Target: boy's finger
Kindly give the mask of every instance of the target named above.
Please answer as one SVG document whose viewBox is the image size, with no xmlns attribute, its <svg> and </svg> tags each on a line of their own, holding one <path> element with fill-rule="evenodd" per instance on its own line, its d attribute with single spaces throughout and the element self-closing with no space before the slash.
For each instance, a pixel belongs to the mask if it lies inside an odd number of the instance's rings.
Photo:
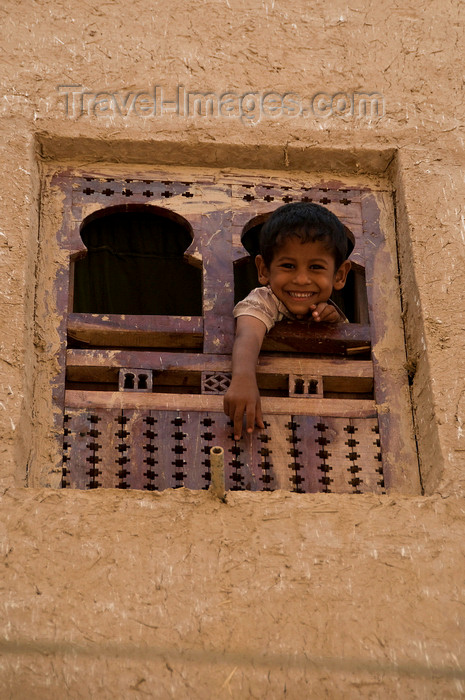
<svg viewBox="0 0 465 700">
<path fill-rule="evenodd" d="M 320 313 L 320 319 L 326 321 L 331 320 L 333 317 L 335 321 L 339 316 L 339 315 L 336 309 L 332 306 L 328 304 Z"/>
<path fill-rule="evenodd" d="M 326 321 L 333 316 L 338 316 L 336 309 L 331 305 L 321 302 L 323 303 L 318 304 L 315 309 L 312 313 L 314 320 L 319 321 Z"/>
<path fill-rule="evenodd" d="M 246 427 L 247 433 L 252 433 L 254 429 L 255 425 L 255 404 L 247 404 L 246 413 Z"/>
<path fill-rule="evenodd" d="M 242 428 L 244 408 L 241 409 L 236 411 L 234 415 L 230 417 L 234 424 L 234 440 L 240 440 L 242 433 Z"/>
</svg>

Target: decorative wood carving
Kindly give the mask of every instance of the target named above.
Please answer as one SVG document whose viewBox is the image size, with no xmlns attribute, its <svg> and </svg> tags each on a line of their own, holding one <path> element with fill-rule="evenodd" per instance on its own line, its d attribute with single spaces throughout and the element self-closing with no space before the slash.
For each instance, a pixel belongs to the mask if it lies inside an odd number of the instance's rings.
<svg viewBox="0 0 465 700">
<path fill-rule="evenodd" d="M 389 194 L 341 186 L 311 187 L 305 182 L 283 178 L 191 177 L 189 182 L 176 181 L 161 172 L 120 180 L 93 173 L 79 179 L 63 174 L 51 183 L 64 192 L 66 212 L 58 238 L 59 247 L 68 254 L 70 265 L 62 269 L 57 279 L 57 306 L 62 316 L 60 370 L 54 391 L 55 402 L 65 420 L 60 428 L 63 442 L 63 487 L 87 489 L 104 487 L 155 490 L 182 487 L 207 489 L 210 481 L 209 448 L 218 443 L 224 448 L 226 485 L 229 490 L 291 490 L 301 493 L 383 493 L 387 490 L 419 494 L 419 481 L 406 375 L 403 366 L 403 344 L 394 242 L 379 225 L 380 212 L 393 216 Z M 352 254 L 359 323 L 336 326 L 284 322 L 276 325 L 265 340 L 257 369 L 266 427 L 235 443 L 228 420 L 222 412 L 222 396 L 229 382 L 233 338 L 234 264 L 248 257 L 241 241 L 241 233 L 251 220 L 260 221 L 280 204 L 292 201 L 313 201 L 328 207 L 341 218 L 355 242 Z M 203 317 L 78 314 L 72 313 L 72 260 L 86 253 L 78 230 L 90 207 L 102 216 L 106 207 L 124 204 L 126 209 L 143 204 L 154 205 L 183 216 L 192 226 L 194 240 L 187 252 L 204 267 Z M 134 388 L 126 376 L 134 372 Z M 139 385 L 139 375 L 148 377 Z"/>
</svg>

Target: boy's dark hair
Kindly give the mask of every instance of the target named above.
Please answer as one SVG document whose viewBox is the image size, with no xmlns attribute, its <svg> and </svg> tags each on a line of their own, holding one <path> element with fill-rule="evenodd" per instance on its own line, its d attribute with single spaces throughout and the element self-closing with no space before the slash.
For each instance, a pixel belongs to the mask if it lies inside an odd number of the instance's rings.
<svg viewBox="0 0 465 700">
<path fill-rule="evenodd" d="M 336 271 L 346 259 L 348 252 L 347 236 L 340 220 L 326 208 L 315 203 L 297 202 L 284 205 L 275 210 L 263 226 L 260 233 L 260 252 L 263 258 L 265 265 L 269 268 L 276 250 L 280 248 L 288 237 L 295 236 L 299 238 L 302 243 L 317 241 L 322 241 L 334 257 Z"/>
</svg>

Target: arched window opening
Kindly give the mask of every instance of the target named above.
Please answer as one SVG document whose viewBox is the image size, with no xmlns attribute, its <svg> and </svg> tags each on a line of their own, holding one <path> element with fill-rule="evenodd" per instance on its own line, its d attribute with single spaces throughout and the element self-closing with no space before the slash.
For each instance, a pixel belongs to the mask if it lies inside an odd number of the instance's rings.
<svg viewBox="0 0 465 700">
<path fill-rule="evenodd" d="M 244 227 L 241 240 L 243 246 L 249 255 L 234 262 L 234 272 L 235 304 L 245 298 L 251 290 L 260 285 L 255 264 L 255 258 L 259 251 L 259 240 L 261 228 L 272 212 L 255 217 Z M 365 275 L 364 267 L 351 259 L 352 265 L 344 289 L 340 291 L 334 290 L 331 298 L 342 310 L 351 323 L 368 323 L 368 310 Z M 350 259 L 355 249 L 355 238 L 351 230 L 344 226 L 348 241 L 348 256 Z"/>
<path fill-rule="evenodd" d="M 193 316 L 202 316 L 202 270 L 200 265 L 185 256 L 185 252 L 192 242 L 192 232 L 189 223 L 178 214 L 152 206 L 128 207 L 115 207 L 97 212 L 86 219 L 81 226 L 81 237 L 88 254 L 75 261 L 73 308 L 74 313 Z"/>
</svg>

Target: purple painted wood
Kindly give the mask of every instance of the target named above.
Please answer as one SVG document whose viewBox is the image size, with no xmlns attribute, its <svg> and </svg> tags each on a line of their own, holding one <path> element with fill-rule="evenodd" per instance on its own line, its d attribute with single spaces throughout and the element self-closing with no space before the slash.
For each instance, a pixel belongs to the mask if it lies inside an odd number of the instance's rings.
<svg viewBox="0 0 465 700">
<path fill-rule="evenodd" d="M 272 490 L 282 489 L 287 491 L 295 489 L 295 477 L 296 475 L 294 463 L 291 420 L 291 415 L 276 415 L 266 414 L 264 418 L 266 425 L 266 434 L 268 438 L 267 443 L 263 446 L 270 452 L 266 460 L 270 468 L 263 470 L 262 476 L 269 474 L 271 478 L 269 485 Z"/>
<path fill-rule="evenodd" d="M 262 453 L 262 441 L 261 437 L 264 432 L 257 429 L 251 434 L 243 432 L 242 438 L 236 442 L 236 447 L 241 451 L 237 456 L 241 463 L 241 474 L 243 478 L 241 483 L 244 490 L 250 490 L 255 491 L 262 490 L 263 483 L 260 477 L 262 477 L 262 464 L 263 458 Z"/>
<path fill-rule="evenodd" d="M 99 483 L 99 487 L 110 488 L 119 488 L 121 483 L 124 483 L 125 479 L 118 476 L 118 473 L 129 468 L 129 462 L 131 458 L 131 449 L 130 436 L 123 437 L 127 431 L 127 417 L 123 417 L 123 412 L 119 409 L 115 409 L 103 410 L 101 409 L 94 412 L 98 419 L 98 428 L 101 433 L 100 438 L 101 447 L 98 452 L 99 462 L 99 466 L 101 473 L 98 479 Z"/>
<path fill-rule="evenodd" d="M 234 303 L 234 283 L 230 223 L 230 210 L 225 211 L 208 211 L 203 218 L 203 229 L 200 244 L 204 270 L 204 286 L 203 297 L 204 319 L 204 352 L 218 354 L 231 352 L 234 335 L 234 320 L 232 314 Z"/>
<path fill-rule="evenodd" d="M 363 353 L 369 352 L 371 345 L 370 327 L 357 324 L 325 324 L 307 323 L 296 321 L 289 321 L 285 320 L 276 324 L 266 336 L 263 345 L 263 351 L 300 352 L 312 353 L 349 354 L 354 355 L 358 352 Z"/>
<path fill-rule="evenodd" d="M 180 415 L 185 421 L 182 429 L 185 435 L 178 448 L 183 450 L 183 457 L 185 461 L 185 471 L 186 475 L 182 484 L 187 488 L 194 489 L 202 489 L 205 485 L 205 480 L 203 476 L 205 472 L 205 453 L 204 449 L 205 443 L 203 436 L 205 432 L 202 422 L 204 418 L 204 413 L 191 411 L 189 412 L 180 412 Z"/>
<path fill-rule="evenodd" d="M 68 318 L 68 335 L 75 340 L 98 346 L 121 347 L 127 346 L 136 347 L 171 347 L 201 348 L 203 339 L 203 317 L 128 315 L 106 314 L 91 314 L 69 313 Z"/>
<path fill-rule="evenodd" d="M 67 443 L 64 482 L 79 488 L 102 486 L 160 489 L 184 485 L 199 489 L 208 484 L 208 450 L 214 443 L 224 447 L 227 486 L 240 489 L 295 488 L 305 491 L 327 490 L 345 492 L 372 490 L 381 492 L 377 444 L 371 445 L 373 421 L 357 421 L 361 403 L 354 401 L 352 418 L 267 415 L 268 427 L 234 444 L 227 418 L 222 413 L 208 413 L 208 406 L 199 400 L 190 411 L 156 410 L 156 405 L 113 408 L 111 392 L 100 392 L 107 395 L 95 408 L 70 411 L 70 439 Z M 76 179 L 65 177 L 56 181 L 68 197 L 64 223 L 59 235 L 59 247 L 75 257 L 84 249 L 78 232 L 84 206 L 128 203 L 128 207 L 152 201 L 186 214 L 190 200 L 196 198 L 205 204 L 202 214 L 197 206 L 188 217 L 196 233 L 190 252 L 200 253 L 204 266 L 204 319 L 126 319 L 112 331 L 112 320 L 98 319 L 96 330 L 88 318 L 80 332 L 90 331 L 89 342 L 94 342 L 99 333 L 110 332 L 103 342 L 124 336 L 131 347 L 146 344 L 148 331 L 153 330 L 149 343 L 192 343 L 191 347 L 200 347 L 203 326 L 205 333 L 204 351 L 209 357 L 161 353 L 155 364 L 206 369 L 212 366 L 211 356 L 224 353 L 217 369 L 226 371 L 233 338 L 233 261 L 244 254 L 239 234 L 251 219 L 258 219 L 286 201 L 317 201 L 337 213 L 355 236 L 356 245 L 351 258 L 366 266 L 374 346 L 391 332 L 382 311 L 397 293 L 393 287 L 395 255 L 379 226 L 379 208 L 375 197 L 367 192 L 341 190 L 340 183 L 314 189 L 296 181 L 230 177 L 218 185 L 209 180 L 190 184 L 161 180 L 144 182 L 143 175 L 130 181 L 104 182 L 101 176 Z M 375 348 L 375 389 L 378 403 L 389 403 L 391 411 L 380 416 L 380 432 L 386 463 L 386 484 L 404 489 L 419 489 L 408 459 L 397 460 L 399 453 L 411 455 L 411 421 L 403 421 L 409 409 L 405 380 L 391 384 Z M 327 328 L 285 323 L 277 325 L 265 340 L 264 350 L 348 354 L 356 357 L 371 345 L 370 327 L 354 325 Z M 74 365 L 69 371 L 82 374 L 77 381 L 115 382 L 113 374 L 121 366 L 146 366 L 116 361 L 135 353 L 129 350 L 124 352 L 106 351 L 106 366 L 91 379 Z M 58 271 L 57 306 L 63 321 L 60 332 L 64 342 L 70 293 L 67 263 Z M 62 407 L 65 359 L 63 351 L 59 358 L 61 371 L 53 399 Z M 84 319 L 70 317 L 68 326 L 71 330 Z M 148 370 L 153 367 L 153 355 L 144 352 Z M 92 428 L 88 415 L 95 415 L 97 428 Z M 113 425 L 120 417 L 128 420 Z M 363 208 L 363 227 L 361 218 L 360 201 Z M 405 432 L 410 435 L 405 448 Z M 205 425 L 206 416 L 213 424 Z"/>
<path fill-rule="evenodd" d="M 158 428 L 154 411 L 145 411 L 143 417 L 143 424 L 141 427 L 141 442 L 143 450 L 142 457 L 142 475 L 144 478 L 143 488 L 150 491 L 154 490 L 158 490 L 159 462 L 159 458 L 157 442 L 157 432 Z"/>
<path fill-rule="evenodd" d="M 173 422 L 178 416 L 177 411 L 152 411 L 151 414 L 156 420 L 155 428 L 156 434 L 155 443 L 158 449 L 157 454 L 158 463 L 156 470 L 158 475 L 155 480 L 159 490 L 178 487 L 180 482 L 175 479 L 175 474 L 176 466 L 174 462 L 176 458 L 174 451 L 174 447 L 176 442 L 173 436 L 177 427 L 181 428 L 183 426 L 175 426 Z"/>
<path fill-rule="evenodd" d="M 98 451 L 98 446 L 101 445 L 99 424 L 89 424 L 89 409 L 79 409 L 65 410 L 66 421 L 65 419 L 64 451 L 66 458 L 63 465 L 67 472 L 64 476 L 65 487 L 81 489 L 87 489 L 94 475 L 90 476 L 85 473 L 92 469 L 99 470 L 99 464 L 95 459 L 93 464 L 88 461 L 88 457 L 93 457 Z M 89 435 L 91 429 L 93 434 Z"/>
<path fill-rule="evenodd" d="M 351 419 L 350 423 L 354 432 L 348 436 L 348 440 L 352 440 L 357 444 L 349 446 L 357 456 L 355 463 L 360 470 L 353 476 L 361 478 L 361 482 L 356 488 L 362 493 L 385 493 L 384 482 L 382 470 L 381 453 L 377 419 Z"/>
<path fill-rule="evenodd" d="M 327 427 L 321 434 L 320 441 L 327 440 L 327 443 L 321 445 L 321 450 L 328 453 L 327 462 L 330 468 L 328 475 L 330 479 L 329 490 L 335 493 L 353 493 L 354 489 L 351 483 L 352 478 L 350 454 L 350 448 L 348 444 L 348 435 L 347 428 L 350 421 L 346 418 L 336 418 L 326 417 L 321 420 Z"/>
<path fill-rule="evenodd" d="M 397 277 L 397 262 L 394 235 L 388 240 L 380 224 L 380 208 L 374 194 L 365 194 L 362 199 L 362 209 L 367 263 L 366 270 L 370 320 L 373 336 L 373 361 L 375 396 L 378 405 L 389 405 L 389 411 L 379 413 L 379 425 L 385 482 L 388 490 L 392 488 L 405 494 L 419 494 L 421 490 L 408 383 L 403 329 L 401 318 L 400 293 Z M 392 210 L 392 200 L 380 192 L 381 203 L 384 209 Z"/>
<path fill-rule="evenodd" d="M 147 439 L 146 435 L 148 427 L 146 421 L 147 416 L 149 415 L 149 411 L 127 410 L 122 410 L 123 417 L 127 419 L 127 423 L 122 427 L 123 433 L 127 433 L 125 439 L 120 441 L 124 447 L 126 441 L 129 445 L 129 450 L 127 451 L 128 463 L 122 466 L 118 487 L 123 488 L 123 484 L 127 484 L 127 488 L 136 489 L 144 489 L 149 481 L 145 475 L 148 467 L 145 461 L 148 455 L 146 447 L 150 440 Z"/>
<path fill-rule="evenodd" d="M 322 417 L 313 416 L 296 415 L 292 417 L 293 431 L 293 447 L 295 456 L 296 470 L 296 475 L 298 478 L 297 488 L 303 492 L 309 493 L 313 493 L 325 491 L 325 486 L 320 479 L 325 476 L 324 472 L 320 470 L 320 466 L 325 463 L 325 459 L 318 454 L 322 448 L 319 444 L 318 440 L 321 434 L 317 426 L 322 424 Z"/>
</svg>

